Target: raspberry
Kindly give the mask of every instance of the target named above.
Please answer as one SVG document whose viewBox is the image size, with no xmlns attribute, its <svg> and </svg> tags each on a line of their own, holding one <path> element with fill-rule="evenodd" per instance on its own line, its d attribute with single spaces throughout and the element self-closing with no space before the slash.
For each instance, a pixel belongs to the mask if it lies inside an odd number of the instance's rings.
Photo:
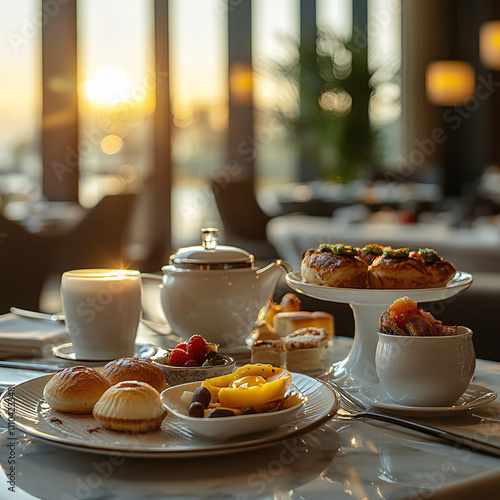
<svg viewBox="0 0 500 500">
<path fill-rule="evenodd" d="M 187 344 L 186 342 L 182 342 L 182 343 L 177 344 L 176 349 L 181 349 L 187 352 Z"/>
<path fill-rule="evenodd" d="M 200 366 L 196 360 L 192 359 L 188 359 L 184 364 L 183 366 L 186 367 L 196 367 Z"/>
<path fill-rule="evenodd" d="M 169 352 L 168 358 L 169 364 L 172 366 L 184 366 L 184 365 L 190 358 L 190 357 L 187 352 L 181 349 L 176 348 Z"/>
<path fill-rule="evenodd" d="M 202 336 L 198 335 L 193 335 L 189 340 L 187 346 L 187 352 L 189 355 L 189 357 L 197 361 L 200 366 L 203 362 L 207 352 L 207 345 L 205 340 Z"/>
</svg>

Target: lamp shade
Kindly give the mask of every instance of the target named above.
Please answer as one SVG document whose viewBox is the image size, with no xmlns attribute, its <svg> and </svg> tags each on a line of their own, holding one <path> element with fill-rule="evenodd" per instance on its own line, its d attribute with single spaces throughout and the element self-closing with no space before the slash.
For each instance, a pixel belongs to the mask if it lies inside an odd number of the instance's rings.
<svg viewBox="0 0 500 500">
<path fill-rule="evenodd" d="M 480 58 L 485 67 L 495 70 L 500 70 L 500 21 L 490 21 L 483 24 L 480 29 Z"/>
<path fill-rule="evenodd" d="M 464 104 L 467 100 L 474 95 L 475 89 L 475 71 L 471 64 L 461 61 L 441 60 L 443 61 L 435 61 L 429 64 L 426 71 L 426 92 L 428 100 L 433 104 L 440 106 L 451 106 Z"/>
</svg>

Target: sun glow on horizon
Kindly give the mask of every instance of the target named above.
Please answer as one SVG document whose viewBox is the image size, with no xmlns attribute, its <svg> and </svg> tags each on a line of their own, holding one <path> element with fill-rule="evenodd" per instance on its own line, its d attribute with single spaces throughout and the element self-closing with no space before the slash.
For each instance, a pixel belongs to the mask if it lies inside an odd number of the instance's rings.
<svg viewBox="0 0 500 500">
<path fill-rule="evenodd" d="M 83 92 L 85 99 L 91 102 L 108 105 L 121 103 L 129 99 L 131 92 L 131 82 L 124 71 L 116 68 L 108 68 L 95 76 L 94 78 L 86 80 L 82 82 Z"/>
</svg>

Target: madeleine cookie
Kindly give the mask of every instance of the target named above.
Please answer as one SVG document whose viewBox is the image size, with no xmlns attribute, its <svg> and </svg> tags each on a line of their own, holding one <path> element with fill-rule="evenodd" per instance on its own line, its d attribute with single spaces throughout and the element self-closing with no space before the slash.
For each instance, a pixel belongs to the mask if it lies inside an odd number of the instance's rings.
<svg viewBox="0 0 500 500">
<path fill-rule="evenodd" d="M 166 411 L 162 404 L 159 392 L 148 384 L 140 381 L 122 381 L 111 387 L 104 393 L 96 404 L 92 413 L 95 419 L 106 428 L 117 431 L 136 432 L 145 432 L 157 429 L 166 415 Z"/>
<path fill-rule="evenodd" d="M 56 373 L 44 387 L 44 398 L 51 408 L 60 412 L 75 413 L 92 413 L 94 406 L 103 394 L 111 385 L 108 380 L 93 368 L 82 366 L 73 366 L 75 367 L 66 368 Z"/>
<path fill-rule="evenodd" d="M 164 373 L 161 369 L 154 365 L 152 361 L 146 359 L 130 358 L 118 358 L 104 366 L 102 373 L 110 382 L 112 386 L 123 381 L 135 380 L 147 383 L 159 392 L 163 391 L 167 386 Z"/>
</svg>

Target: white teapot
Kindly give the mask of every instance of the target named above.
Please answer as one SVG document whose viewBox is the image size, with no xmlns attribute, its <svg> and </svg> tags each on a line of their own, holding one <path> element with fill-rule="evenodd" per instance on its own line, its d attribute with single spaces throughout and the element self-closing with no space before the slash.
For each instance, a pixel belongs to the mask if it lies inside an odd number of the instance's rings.
<svg viewBox="0 0 500 500">
<path fill-rule="evenodd" d="M 269 301 L 279 276 L 291 271 L 290 266 L 281 260 L 276 260 L 261 269 L 254 268 L 254 256 L 245 251 L 231 246 L 217 245 L 219 230 L 214 228 L 203 228 L 201 232 L 202 246 L 185 247 L 170 256 L 170 264 L 162 267 L 163 275 L 163 287 L 161 291 L 161 301 L 167 319 L 174 332 L 185 339 L 189 339 L 193 334 L 200 334 L 207 340 L 223 347 L 243 347 L 246 338 L 251 332 L 258 317 L 259 310 Z"/>
</svg>

